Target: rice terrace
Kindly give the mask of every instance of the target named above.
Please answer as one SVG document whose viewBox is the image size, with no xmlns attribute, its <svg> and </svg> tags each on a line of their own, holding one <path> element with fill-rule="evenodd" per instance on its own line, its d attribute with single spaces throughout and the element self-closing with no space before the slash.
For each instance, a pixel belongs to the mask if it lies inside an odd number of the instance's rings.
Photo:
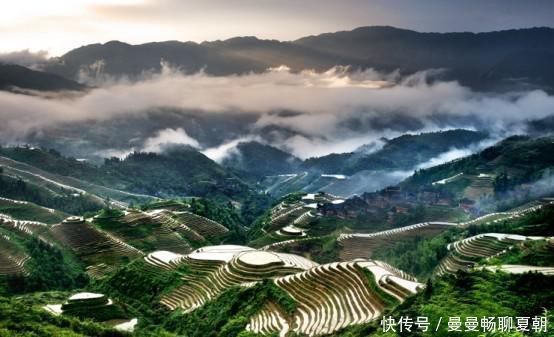
<svg viewBox="0 0 554 337">
<path fill-rule="evenodd" d="M 554 337 L 554 2 L 546 0 L 510 1 L 301 0 L 259 1 L 119 0 L 55 1 L 22 0 L 3 4 L 0 21 L 0 337 Z"/>
</svg>

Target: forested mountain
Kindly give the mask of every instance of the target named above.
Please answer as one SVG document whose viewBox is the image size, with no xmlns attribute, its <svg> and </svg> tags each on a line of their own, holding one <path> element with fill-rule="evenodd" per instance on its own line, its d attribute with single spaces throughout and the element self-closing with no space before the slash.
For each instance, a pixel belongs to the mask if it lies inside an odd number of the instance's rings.
<svg viewBox="0 0 554 337">
<path fill-rule="evenodd" d="M 187 147 L 175 147 L 162 154 L 136 152 L 131 154 L 123 160 L 116 158 L 106 159 L 103 165 L 97 166 L 71 158 L 67 158 L 53 150 L 46 151 L 37 148 L 19 147 L 0 148 L 1 155 L 30 165 L 51 173 L 74 178 L 107 187 L 130 192 L 156 196 L 204 196 L 209 195 L 222 198 L 239 199 L 245 198 L 251 193 L 249 187 L 237 177 L 225 171 L 222 167 L 194 149 Z"/>
<path fill-rule="evenodd" d="M 417 186 L 423 184 L 428 184 L 454 175 L 463 172 L 478 174 L 480 173 L 495 174 L 499 180 L 496 183 L 506 185 L 500 188 L 507 190 L 516 185 L 532 182 L 543 178 L 545 174 L 549 175 L 554 164 L 554 158 L 546 154 L 554 153 L 554 141 L 553 137 L 532 138 L 525 136 L 512 136 L 475 154 L 451 162 L 417 171 L 414 176 L 405 181 L 404 184 Z"/>
<path fill-rule="evenodd" d="M 84 86 L 76 82 L 54 74 L 33 70 L 22 66 L 9 64 L 2 64 L 0 61 L 0 90 L 6 90 L 15 91 L 18 89 L 23 89 L 43 91 L 76 90 L 84 89 Z"/>
<path fill-rule="evenodd" d="M 225 158 L 222 165 L 235 171 L 247 178 L 259 179 L 267 175 L 290 174 L 298 171 L 301 163 L 301 160 L 290 154 L 274 147 L 256 142 L 244 142 L 238 144 L 235 151 Z"/>
<path fill-rule="evenodd" d="M 221 75 L 263 71 L 269 67 L 286 65 L 295 70 L 309 69 L 326 70 L 336 65 L 344 65 L 388 71 L 399 69 L 406 74 L 431 69 L 446 69 L 445 78 L 458 80 L 467 85 L 480 89 L 538 86 L 551 87 L 554 83 L 554 74 L 548 64 L 554 53 L 554 30 L 549 28 L 536 28 L 483 33 L 423 33 L 397 28 L 376 26 L 301 38 L 295 41 L 283 42 L 272 40 L 261 40 L 254 37 L 240 37 L 222 41 L 198 43 L 172 41 L 132 45 L 117 41 L 80 47 L 61 56 L 58 61 L 47 65 L 46 70 L 75 80 L 81 70 L 101 61 L 101 68 L 106 74 L 118 76 L 127 75 L 132 77 L 151 70 L 159 71 L 161 59 L 190 73 L 203 69 L 210 74 Z"/>
<path fill-rule="evenodd" d="M 487 137 L 485 133 L 467 130 L 460 129 L 440 132 L 405 135 L 388 140 L 384 139 L 384 144 L 382 148 L 372 153 L 367 154 L 361 149 L 355 152 L 329 155 L 317 158 L 308 158 L 303 164 L 303 168 L 319 171 L 325 173 L 333 173 L 352 174 L 365 170 L 379 170 L 390 169 L 403 170 L 410 169 L 435 157 L 440 154 L 456 148 L 461 149 L 477 143 Z"/>
</svg>

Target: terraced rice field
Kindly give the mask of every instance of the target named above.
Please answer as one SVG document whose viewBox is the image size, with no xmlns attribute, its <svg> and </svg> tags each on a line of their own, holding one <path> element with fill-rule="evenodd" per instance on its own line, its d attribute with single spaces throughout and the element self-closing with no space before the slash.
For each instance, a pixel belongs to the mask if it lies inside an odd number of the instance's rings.
<svg viewBox="0 0 554 337">
<path fill-rule="evenodd" d="M 222 246 L 210 246 L 201 248 L 186 256 L 179 256 L 162 253 L 156 256 L 150 255 L 145 258 L 146 262 L 164 268 L 171 268 L 183 264 L 188 267 L 191 272 L 183 276 L 184 285 L 176 289 L 161 299 L 161 303 L 173 310 L 179 308 L 187 312 L 191 311 L 202 305 L 209 300 L 216 297 L 226 289 L 234 286 L 249 285 L 267 278 L 298 272 L 312 267 L 317 264 L 302 257 L 290 254 L 282 254 L 265 252 L 242 246 L 224 245 Z"/>
<path fill-rule="evenodd" d="M 48 208 L 40 206 L 30 202 L 0 197 L 0 213 L 4 214 L 10 217 L 21 220 L 28 220 L 44 222 L 50 224 L 58 223 L 64 219 L 67 215 L 65 215 L 61 212 Z"/>
<path fill-rule="evenodd" d="M 277 230 L 288 225 L 294 224 L 295 221 L 305 215 L 307 211 L 304 203 L 298 202 L 298 203 L 287 205 L 280 204 L 280 205 L 273 209 L 269 224 L 266 230 L 270 231 Z"/>
<path fill-rule="evenodd" d="M 282 228 L 276 232 L 277 235 L 284 236 L 290 236 L 295 237 L 293 236 L 299 237 L 306 236 L 306 230 L 302 228 L 300 228 L 294 225 L 289 225 L 287 226 Z"/>
<path fill-rule="evenodd" d="M 499 271 L 507 273 L 516 274 L 528 273 L 530 272 L 535 273 L 539 273 L 545 275 L 554 275 L 554 267 L 544 267 L 525 265 L 510 265 L 504 264 L 506 265 L 492 266 L 487 266 L 483 268 L 493 272 Z"/>
<path fill-rule="evenodd" d="M 203 247 L 186 256 L 165 251 L 152 253 L 145 257 L 145 262 L 155 268 L 170 270 L 185 266 L 189 271 L 182 277 L 183 285 L 178 287 L 163 297 L 160 302 L 171 310 L 179 309 L 185 312 L 193 311 L 208 301 L 215 298 L 225 290 L 235 286 L 250 286 L 264 279 L 273 279 L 275 284 L 290 295 L 297 303 L 297 310 L 289 314 L 273 302 L 266 302 L 260 310 L 250 318 L 247 330 L 262 334 L 276 333 L 283 336 L 290 331 L 311 336 L 334 332 L 349 325 L 365 323 L 375 319 L 381 315 L 386 306 L 383 294 L 399 302 L 418 291 L 423 285 L 414 278 L 382 262 L 367 260 L 360 260 L 320 265 L 298 255 L 262 251 L 243 246 L 223 245 Z"/>
<path fill-rule="evenodd" d="M 152 265 L 163 269 L 170 270 L 177 268 L 185 256 L 168 251 L 157 251 L 149 254 L 144 258 L 146 262 Z"/>
<path fill-rule="evenodd" d="M 318 266 L 303 272 L 276 278 L 275 283 L 289 294 L 298 304 L 298 309 L 289 319 L 289 328 L 294 332 L 311 336 L 331 333 L 338 330 L 351 325 L 365 323 L 375 319 L 381 315 L 385 307 L 384 302 L 380 294 L 369 285 L 369 281 L 363 271 L 365 269 L 371 272 L 378 288 L 383 292 L 401 301 L 418 290 L 423 286 L 412 279 L 407 280 L 388 265 L 375 261 L 367 260 L 363 261 L 337 262 Z M 278 332 L 273 327 L 275 319 L 266 319 L 264 324 L 256 324 L 257 316 L 253 316 L 249 327 L 254 331 L 253 327 L 257 327 L 258 331 Z M 269 311 L 265 316 L 278 317 L 280 313 Z M 287 331 L 279 330 L 280 334 L 284 335 Z M 286 325 L 280 324 L 281 329 L 285 329 Z"/>
<path fill-rule="evenodd" d="M 524 207 L 517 208 L 509 212 L 498 212 L 490 213 L 468 221 L 460 223 L 460 226 L 477 225 L 497 223 L 502 221 L 515 219 L 520 217 L 528 213 L 537 211 L 544 206 L 541 204 Z M 550 202 L 552 205 L 554 202 Z"/>
<path fill-rule="evenodd" d="M 191 231 L 189 235 L 185 237 L 179 229 L 182 223 L 176 220 L 172 212 L 167 210 L 158 210 L 147 212 L 136 210 L 125 211 L 125 215 L 107 222 L 101 219 L 95 221 L 102 229 L 106 230 L 130 244 L 146 252 L 158 250 L 169 250 L 184 254 L 193 251 L 188 241 L 193 239 L 204 240 L 201 236 Z"/>
<path fill-rule="evenodd" d="M 338 238 L 339 243 L 342 247 L 340 254 L 341 260 L 346 261 L 358 258 L 370 258 L 374 250 L 379 247 L 388 246 L 393 244 L 397 241 L 407 237 L 416 236 L 432 236 L 458 224 L 446 222 L 425 222 L 407 226 L 373 233 L 341 234 Z"/>
<path fill-rule="evenodd" d="M 286 313 L 276 304 L 272 302 L 267 302 L 258 313 L 251 317 L 246 329 L 247 331 L 251 331 L 255 333 L 264 335 L 278 333 L 280 337 L 284 337 L 290 328 Z"/>
<path fill-rule="evenodd" d="M 313 236 L 309 237 L 304 237 L 300 238 L 281 241 L 272 243 L 262 247 L 259 249 L 264 251 L 277 250 L 288 245 L 300 242 L 313 240 L 317 240 L 325 237 L 323 236 Z"/>
<path fill-rule="evenodd" d="M 464 191 L 464 196 L 473 200 L 477 200 L 486 195 L 491 195 L 495 192 L 493 187 L 494 175 L 485 174 L 480 174 L 477 176 L 473 177 L 470 185 Z"/>
<path fill-rule="evenodd" d="M 26 235 L 37 235 L 43 231 L 47 229 L 47 225 L 41 222 L 33 221 L 21 220 L 17 220 L 9 216 L 4 214 L 0 214 L 0 226 L 1 226 L 9 230 L 13 230 Z"/>
<path fill-rule="evenodd" d="M 7 237 L 0 235 L 0 275 L 4 275 L 25 274 L 25 264 L 30 258 L 22 251 Z"/>
<path fill-rule="evenodd" d="M 526 240 L 541 240 L 545 238 L 541 237 L 529 237 L 518 235 L 491 233 L 487 233 L 478 235 L 454 242 L 448 245 L 449 254 L 443 259 L 437 268 L 437 274 L 442 275 L 448 273 L 454 273 L 460 270 L 467 270 L 474 267 L 478 262 L 484 258 L 488 258 L 496 256 L 503 253 L 512 247 Z"/>
<path fill-rule="evenodd" d="M 50 233 L 55 239 L 75 252 L 77 256 L 89 266 L 104 264 L 110 267 L 114 267 L 125 261 L 141 256 L 142 252 L 111 235 L 98 229 L 91 224 L 84 221 L 83 219 L 72 217 L 59 224 L 50 227 Z M 90 276 L 97 277 L 97 273 L 92 272 Z M 98 271 L 102 268 L 96 268 Z"/>
<path fill-rule="evenodd" d="M 181 223 L 184 230 L 191 230 L 195 232 L 199 235 L 207 239 L 211 238 L 218 237 L 228 232 L 228 229 L 219 223 L 207 218 L 188 212 L 174 212 L 175 215 L 178 221 Z"/>
</svg>

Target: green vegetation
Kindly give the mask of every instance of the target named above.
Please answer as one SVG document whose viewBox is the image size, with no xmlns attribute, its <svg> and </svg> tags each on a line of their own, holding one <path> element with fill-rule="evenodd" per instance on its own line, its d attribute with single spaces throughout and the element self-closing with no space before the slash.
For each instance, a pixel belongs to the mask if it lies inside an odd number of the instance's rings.
<svg viewBox="0 0 554 337">
<path fill-rule="evenodd" d="M 33 149 L 22 147 L 0 147 L 0 155 L 25 163 L 48 172 L 63 176 L 71 177 L 102 186 L 162 197 L 189 196 L 207 196 L 219 200 L 243 200 L 255 193 L 244 182 L 237 177 L 228 173 L 220 166 L 196 150 L 188 147 L 177 147 L 169 149 L 163 154 L 134 152 L 123 160 L 116 158 L 106 159 L 103 165 L 98 167 L 85 162 L 80 162 L 73 158 L 65 158 L 56 150 Z"/>
<path fill-rule="evenodd" d="M 178 311 L 173 313 L 163 324 L 164 329 L 189 337 L 226 337 L 245 336 L 242 332 L 249 321 L 249 318 L 260 310 L 265 302 L 271 300 L 279 304 L 287 312 L 295 311 L 296 305 L 292 299 L 285 293 L 277 287 L 273 285 L 272 281 L 267 280 L 250 288 L 246 288 L 237 287 L 227 290 L 216 299 L 207 303 L 201 307 L 188 314 L 184 315 Z"/>
<path fill-rule="evenodd" d="M 501 273 L 479 272 L 466 273 L 460 272 L 456 275 L 451 275 L 429 282 L 426 290 L 410 298 L 385 315 L 393 317 L 396 322 L 402 317 L 408 317 L 414 319 L 418 317 L 428 317 L 432 327 L 436 326 L 441 317 L 442 322 L 438 331 L 433 328 L 426 332 L 419 331 L 415 325 L 411 332 L 399 332 L 396 326 L 396 332 L 391 331 L 384 333 L 379 321 L 364 325 L 348 327 L 328 337 L 364 337 L 368 336 L 383 337 L 437 337 L 447 337 L 451 336 L 470 337 L 474 336 L 523 337 L 523 334 L 514 331 L 510 332 L 485 333 L 481 332 L 447 332 L 447 322 L 449 317 L 460 317 L 462 322 L 468 317 L 513 317 L 527 317 L 542 316 L 545 308 L 549 311 L 547 332 L 530 334 L 535 337 L 549 337 L 554 327 L 554 316 L 551 312 L 554 308 L 554 284 L 551 277 L 538 274 L 511 275 Z"/>
<path fill-rule="evenodd" d="M 466 147 L 470 144 L 481 141 L 488 136 L 484 133 L 467 130 L 458 129 L 441 132 L 425 133 L 414 135 L 404 135 L 387 141 L 381 150 L 366 155 L 359 153 L 354 153 L 332 154 L 324 157 L 307 159 L 304 163 L 305 167 L 318 170 L 322 172 L 326 172 L 350 174 L 363 170 L 411 169 L 418 164 L 425 162 L 438 155 L 455 147 L 461 148 Z"/>
<path fill-rule="evenodd" d="M 20 298 L 8 298 L 0 297 L 0 336 L 3 337 L 121 337 L 128 336 L 128 334 L 116 331 L 100 324 L 89 321 L 82 321 L 77 318 L 62 316 L 54 316 L 41 309 L 31 306 Z"/>
<path fill-rule="evenodd" d="M 484 233 L 503 233 L 518 234 L 528 236 L 549 236 L 554 235 L 554 206 L 550 205 L 521 217 L 489 224 L 471 225 L 466 229 L 458 228 L 452 228 L 432 238 L 427 238 L 416 236 L 400 240 L 391 245 L 376 249 L 373 253 L 373 259 L 382 260 L 402 270 L 421 278 L 429 277 L 442 258 L 447 254 L 447 244 L 464 238 Z M 506 257 L 506 261 L 502 256 L 498 259 L 493 261 L 505 263 L 527 263 L 533 265 L 540 262 L 548 266 L 553 255 L 545 241 L 540 242 L 528 242 L 524 247 L 511 250 Z"/>
<path fill-rule="evenodd" d="M 288 153 L 271 146 L 252 141 L 253 142 L 242 142 L 237 145 L 237 154 L 232 154 L 223 160 L 223 166 L 234 171 L 245 180 L 255 182 L 259 179 L 269 175 L 288 174 L 297 171 L 301 162 L 299 159 Z"/>
<path fill-rule="evenodd" d="M 96 211 L 101 208 L 101 204 L 84 195 L 76 195 L 70 191 L 62 191 L 55 193 L 50 189 L 25 181 L 20 178 L 16 178 L 2 174 L 3 169 L 0 165 L 0 193 L 2 197 L 31 202 L 46 207 L 62 211 L 71 214 L 80 214 L 91 211 Z M 5 212 L 16 217 L 20 216 L 27 220 L 31 220 L 42 221 L 50 223 L 56 222 L 57 219 L 62 216 L 60 212 L 45 214 L 46 210 L 41 211 L 37 214 L 37 210 L 23 213 L 17 209 L 12 209 L 12 212 Z"/>
<path fill-rule="evenodd" d="M 160 311 L 165 312 L 158 303 L 159 300 L 162 296 L 182 283 L 180 276 L 187 270 L 170 271 L 164 270 L 150 265 L 140 258 L 119 269 L 116 273 L 93 284 L 92 287 L 94 291 L 108 295 L 109 297 L 117 300 L 124 305 L 126 310 L 131 312 L 135 315 L 143 317 L 156 317 Z"/>
<path fill-rule="evenodd" d="M 101 301 L 96 301 L 86 300 L 87 304 L 81 303 L 65 303 L 62 305 L 63 315 L 78 317 L 82 319 L 90 319 L 99 322 L 104 322 L 117 319 L 127 319 L 129 318 L 119 305 L 116 303 L 109 304 L 108 299 L 104 297 Z"/>
<path fill-rule="evenodd" d="M 518 264 L 538 266 L 545 266 L 554 267 L 554 246 L 547 241 L 543 240 L 537 241 L 528 241 L 519 246 L 514 247 L 504 254 L 493 258 L 486 263 L 488 264 Z"/>
<path fill-rule="evenodd" d="M 234 206 L 230 202 L 224 203 L 217 203 L 205 198 L 192 198 L 189 203 L 190 207 L 188 210 L 193 213 L 207 218 L 217 222 L 232 230 L 241 228 L 243 221 L 240 214 Z"/>
<path fill-rule="evenodd" d="M 422 186 L 430 186 L 433 182 L 453 176 L 460 173 L 465 173 L 462 177 L 453 182 L 436 187 L 444 191 L 451 192 L 459 196 L 465 187 L 469 186 L 468 176 L 476 176 L 481 173 L 491 174 L 495 176 L 491 186 L 494 190 L 494 196 L 480 207 L 488 207 L 492 210 L 505 210 L 541 196 L 552 193 L 551 185 L 548 181 L 530 188 L 522 188 L 522 184 L 532 184 L 544 178 L 551 179 L 554 160 L 549 154 L 554 152 L 553 137 L 533 138 L 525 136 L 512 136 L 480 152 L 464 158 L 426 169 L 416 171 L 412 177 L 401 183 L 402 188 L 416 190 Z"/>
<path fill-rule="evenodd" d="M 16 275 L 10 276 L 5 279 L 5 292 L 8 294 L 16 294 L 36 291 L 55 290 L 68 290 L 81 288 L 87 285 L 89 280 L 81 266 L 74 260 L 74 257 L 61 251 L 60 249 L 35 238 L 31 238 L 23 243 L 26 252 L 31 258 L 27 263 L 25 267 L 29 275 Z"/>
<path fill-rule="evenodd" d="M 279 251 L 303 256 L 318 263 L 322 264 L 334 262 L 340 260 L 338 255 L 340 248 L 335 235 L 328 235 L 328 236 L 305 240 L 289 244 L 279 248 Z"/>
<path fill-rule="evenodd" d="M 372 258 L 384 261 L 404 271 L 421 278 L 430 276 L 442 258 L 446 257 L 447 251 L 447 244 L 455 240 L 456 230 L 451 229 L 432 238 L 426 238 L 418 236 L 403 239 L 390 246 L 385 246 L 374 251 Z"/>
<path fill-rule="evenodd" d="M 363 267 L 361 270 L 365 276 L 368 282 L 370 289 L 375 293 L 376 293 L 386 307 L 391 308 L 395 307 L 399 302 L 397 299 L 381 289 L 377 284 L 375 279 L 375 275 L 368 270 Z"/>
<path fill-rule="evenodd" d="M 0 200 L 0 213 L 8 215 L 15 219 L 23 220 L 36 221 L 51 224 L 59 223 L 69 215 L 58 211 L 48 209 L 29 202 L 23 204 L 21 203 L 15 203 L 10 201 Z"/>
<path fill-rule="evenodd" d="M 110 216 L 104 211 L 99 217 L 94 219 L 94 224 L 103 230 L 105 230 L 115 235 L 134 247 L 145 252 L 151 252 L 159 249 L 160 239 L 163 239 L 159 232 L 163 225 L 159 223 L 151 223 L 147 222 L 138 224 L 130 224 L 119 221 L 120 216 Z M 185 240 L 175 239 L 174 240 L 182 244 L 186 244 Z M 114 211 L 109 212 L 113 213 Z"/>
<path fill-rule="evenodd" d="M 495 223 L 472 225 L 468 227 L 468 236 L 478 235 L 477 234 L 489 232 L 508 233 L 530 236 L 550 236 L 554 235 L 554 205 L 545 205 L 544 207 L 536 211 L 529 213 L 522 217 L 500 221 Z"/>
<path fill-rule="evenodd" d="M 465 273 L 461 272 L 456 275 L 442 278 L 433 282 L 431 291 L 423 292 L 400 306 L 393 314 L 397 318 L 402 315 L 411 317 L 424 316 L 429 317 L 430 322 L 438 322 L 439 318 L 458 316 L 463 318 L 468 317 L 499 317 L 503 316 L 514 317 L 519 316 L 530 317 L 543 315 L 543 307 L 550 311 L 554 309 L 554 284 L 551 277 L 538 274 L 510 275 L 501 273 L 479 272 Z M 424 336 L 480 336 L 478 332 L 468 332 L 455 334 L 446 331 L 445 326 L 437 332 L 431 332 L 420 334 Z"/>
</svg>

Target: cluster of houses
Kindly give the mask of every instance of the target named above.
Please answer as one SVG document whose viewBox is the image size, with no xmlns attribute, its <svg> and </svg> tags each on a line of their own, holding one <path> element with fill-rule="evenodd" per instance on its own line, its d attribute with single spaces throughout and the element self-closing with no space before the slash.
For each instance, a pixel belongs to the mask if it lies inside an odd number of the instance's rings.
<svg viewBox="0 0 554 337">
<path fill-rule="evenodd" d="M 353 197 L 340 204 L 326 203 L 318 204 L 318 212 L 323 215 L 344 217 L 345 218 L 355 218 L 361 215 L 372 215 L 387 213 L 389 218 L 393 218 L 395 215 L 408 213 L 410 209 L 412 209 L 420 205 L 427 206 L 436 206 L 459 207 L 469 213 L 477 212 L 476 206 L 476 202 L 468 199 L 456 200 L 453 195 L 435 190 L 431 188 L 426 188 L 416 192 L 413 191 L 403 190 L 398 186 L 392 186 L 376 192 L 366 193 L 360 196 Z"/>
</svg>

